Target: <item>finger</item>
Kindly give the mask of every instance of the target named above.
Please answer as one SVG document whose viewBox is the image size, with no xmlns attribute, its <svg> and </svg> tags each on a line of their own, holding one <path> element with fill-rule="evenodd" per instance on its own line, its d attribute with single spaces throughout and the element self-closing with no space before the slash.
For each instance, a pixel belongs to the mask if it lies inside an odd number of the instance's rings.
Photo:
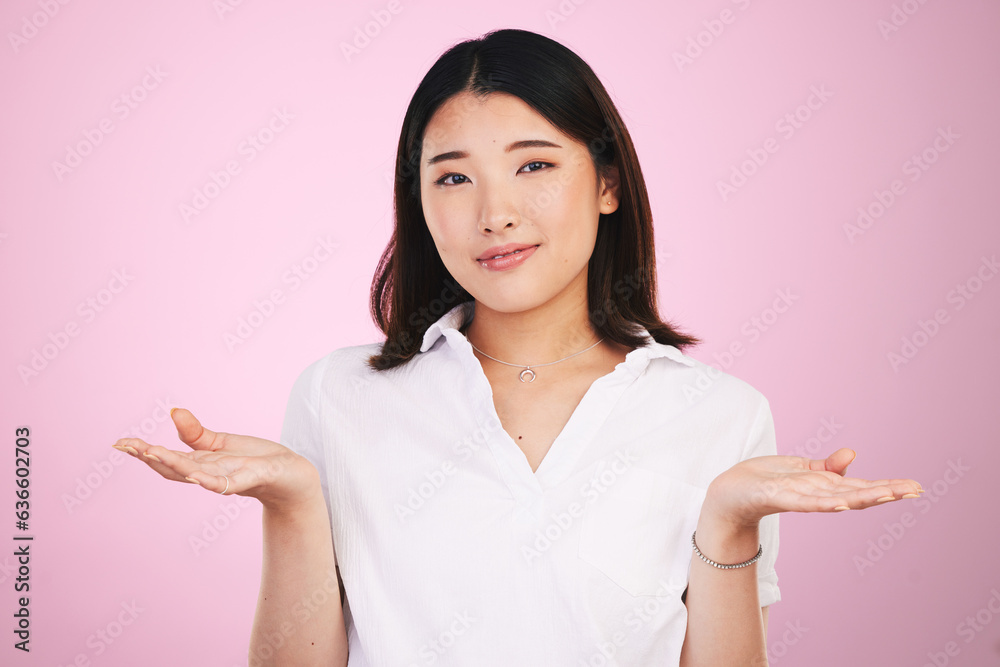
<svg viewBox="0 0 1000 667">
<path fill-rule="evenodd" d="M 206 488 L 207 490 L 227 496 L 233 495 L 237 490 L 236 478 L 240 476 L 236 473 L 232 473 L 228 475 L 212 475 L 202 470 L 196 470 L 184 479 Z"/>
<path fill-rule="evenodd" d="M 925 491 L 919 483 L 911 479 L 865 480 L 854 478 L 844 478 L 842 483 L 861 489 L 886 489 L 888 492 L 878 498 L 882 499 L 888 496 L 887 500 L 897 500 L 903 498 L 917 498 Z"/>
<path fill-rule="evenodd" d="M 241 469 L 220 475 L 211 474 L 199 469 L 193 472 L 185 478 L 189 481 L 196 483 L 211 491 L 224 495 L 233 495 L 240 491 L 244 490 L 248 487 L 244 479 L 246 476 Z"/>
<path fill-rule="evenodd" d="M 131 455 L 140 460 L 147 461 L 142 455 L 150 445 L 144 441 L 138 438 L 122 438 L 117 441 L 112 446 Z"/>
<path fill-rule="evenodd" d="M 909 485 L 897 486 L 876 485 L 871 487 L 857 490 L 851 493 L 836 496 L 844 501 L 841 504 L 844 509 L 862 509 L 906 498 L 915 498 L 920 496 Z"/>
<path fill-rule="evenodd" d="M 833 473 L 826 473 L 834 476 L 832 478 L 824 476 L 818 479 L 803 479 L 792 484 L 793 488 L 805 494 L 814 493 L 833 495 L 848 493 L 861 489 L 866 489 L 875 486 L 885 486 L 854 478 L 842 478 Z"/>
<path fill-rule="evenodd" d="M 201 462 L 194 461 L 187 452 L 179 452 L 156 445 L 150 445 L 141 456 L 148 460 L 150 466 L 159 471 L 163 470 L 162 474 L 178 481 L 187 479 L 194 472 L 203 468 Z"/>
<path fill-rule="evenodd" d="M 220 434 L 204 428 L 196 417 L 187 409 L 175 407 L 171 409 L 170 415 L 178 432 L 180 440 L 194 449 L 205 450 L 215 450 L 222 446 Z"/>
<path fill-rule="evenodd" d="M 800 483 L 816 484 L 822 488 L 831 489 L 844 489 L 848 487 L 856 489 L 889 488 L 894 492 L 905 493 L 916 493 L 925 491 L 919 483 L 912 479 L 901 478 L 872 480 L 854 477 L 841 477 L 829 472 L 821 472 L 819 477 L 812 477 L 804 476 L 799 478 Z"/>
<path fill-rule="evenodd" d="M 818 471 L 826 471 L 835 473 L 843 476 L 848 466 L 853 462 L 857 455 L 855 451 L 848 448 L 840 448 L 824 459 L 820 459 L 810 460 L 810 469 Z"/>
<path fill-rule="evenodd" d="M 855 492 L 828 495 L 822 494 L 805 494 L 789 490 L 785 490 L 774 498 L 774 505 L 781 508 L 777 511 L 814 512 L 834 512 L 841 511 L 855 507 L 860 507 L 863 503 L 858 498 Z"/>
<path fill-rule="evenodd" d="M 112 446 L 119 450 L 124 452 L 134 457 L 138 456 L 138 452 L 132 445 L 128 443 L 126 439 L 121 439 L 114 444 Z"/>
<path fill-rule="evenodd" d="M 924 490 L 918 481 L 908 478 L 898 478 L 874 480 L 866 480 L 859 478 L 844 478 L 847 479 L 857 479 L 872 485 L 878 485 L 898 487 L 903 486 L 908 487 L 915 487 L 920 490 Z"/>
<path fill-rule="evenodd" d="M 179 463 L 178 459 L 182 458 L 178 453 L 159 446 L 151 445 L 138 438 L 123 438 L 116 442 L 114 446 L 147 464 L 162 476 L 175 481 L 184 481 L 184 475 L 177 472 L 173 467 Z"/>
</svg>

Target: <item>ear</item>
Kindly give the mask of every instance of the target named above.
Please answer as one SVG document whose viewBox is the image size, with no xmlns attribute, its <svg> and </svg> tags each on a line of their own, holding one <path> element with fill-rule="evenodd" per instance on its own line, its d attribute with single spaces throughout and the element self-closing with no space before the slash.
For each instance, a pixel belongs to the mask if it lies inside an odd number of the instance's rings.
<svg viewBox="0 0 1000 667">
<path fill-rule="evenodd" d="M 620 202 L 619 174 L 616 167 L 612 166 L 605 169 L 599 179 L 599 212 L 602 214 L 608 214 L 612 213 L 618 209 Z"/>
</svg>

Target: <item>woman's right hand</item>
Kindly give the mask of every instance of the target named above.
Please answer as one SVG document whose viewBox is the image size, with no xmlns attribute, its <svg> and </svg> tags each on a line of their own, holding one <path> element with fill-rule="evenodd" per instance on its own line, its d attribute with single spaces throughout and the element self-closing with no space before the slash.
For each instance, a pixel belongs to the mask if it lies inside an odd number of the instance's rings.
<svg viewBox="0 0 1000 667">
<path fill-rule="evenodd" d="M 213 492 L 255 497 L 267 508 L 283 511 L 292 510 L 316 499 L 321 492 L 318 471 L 309 460 L 280 444 L 256 437 L 216 432 L 204 428 L 191 412 L 182 408 L 174 408 L 170 413 L 180 440 L 195 451 L 176 451 L 135 438 L 121 438 L 113 446 L 143 461 L 164 478 L 187 483 L 196 483 Z M 226 476 L 229 482 L 226 490 Z"/>
</svg>

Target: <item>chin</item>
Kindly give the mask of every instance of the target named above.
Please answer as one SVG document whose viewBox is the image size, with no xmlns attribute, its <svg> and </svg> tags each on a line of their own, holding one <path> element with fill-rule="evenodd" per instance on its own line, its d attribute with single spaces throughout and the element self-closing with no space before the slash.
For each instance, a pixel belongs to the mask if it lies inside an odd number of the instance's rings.
<svg viewBox="0 0 1000 667">
<path fill-rule="evenodd" d="M 476 295 L 477 306 L 480 304 L 494 311 L 505 313 L 518 313 L 533 309 L 545 303 L 545 299 L 535 297 L 520 290 L 511 290 L 510 293 L 499 294 L 493 293 L 483 294 L 483 299 Z"/>
</svg>

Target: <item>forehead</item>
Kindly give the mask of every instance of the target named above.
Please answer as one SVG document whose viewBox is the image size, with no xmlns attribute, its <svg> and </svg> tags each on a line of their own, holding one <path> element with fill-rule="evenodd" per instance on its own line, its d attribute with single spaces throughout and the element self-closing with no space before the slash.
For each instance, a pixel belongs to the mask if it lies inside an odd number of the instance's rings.
<svg viewBox="0 0 1000 667">
<path fill-rule="evenodd" d="M 478 138 L 504 137 L 527 131 L 542 133 L 546 136 L 563 137 L 562 133 L 529 105 L 518 97 L 505 93 L 491 93 L 485 96 L 479 96 L 469 92 L 463 92 L 453 96 L 437 109 L 426 126 L 423 138 L 424 150 L 433 145 L 439 145 L 445 141 L 471 141 Z"/>
</svg>

